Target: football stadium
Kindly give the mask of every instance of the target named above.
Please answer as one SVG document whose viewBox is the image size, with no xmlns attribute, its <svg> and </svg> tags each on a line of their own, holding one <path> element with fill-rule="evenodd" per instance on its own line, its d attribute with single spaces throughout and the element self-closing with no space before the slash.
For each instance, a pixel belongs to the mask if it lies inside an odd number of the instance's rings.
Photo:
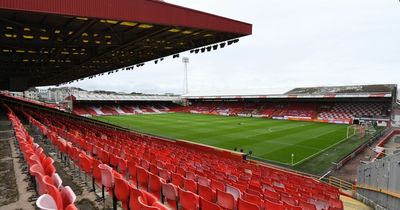
<svg viewBox="0 0 400 210">
<path fill-rule="evenodd" d="M 246 62 L 229 57 L 233 52 L 222 50 L 244 48 L 240 39 L 252 39 L 257 25 L 207 12 L 159 0 L 121 0 L 117 3 L 104 0 L 42 0 L 38 1 L 4 0 L 0 2 L 0 150 L 0 210 L 28 209 L 61 210 L 87 209 L 164 210 L 400 210 L 400 103 L 395 75 L 385 75 L 388 82 L 363 82 L 359 84 L 337 83 L 329 85 L 292 86 L 279 92 L 256 91 L 224 93 L 214 90 L 207 93 L 189 92 L 187 69 L 190 58 L 209 53 L 225 62 Z M 94 80 L 114 74 L 128 74 L 139 69 L 148 70 L 147 65 L 165 64 L 169 59 L 182 60 L 184 67 L 183 93 L 153 94 L 134 92 L 142 89 L 129 89 L 130 93 L 107 90 L 85 90 L 74 86 L 88 80 Z M 104 89 L 116 84 L 128 87 L 123 80 L 109 80 L 98 85 Z M 215 75 L 201 81 L 204 90 Z M 195 64 L 207 69 L 208 61 Z M 151 78 L 140 77 L 161 88 Z M 254 73 L 237 72 L 239 77 Z M 312 80 L 330 79 L 308 77 Z M 344 80 L 355 81 L 349 76 Z M 262 74 L 252 76 L 262 78 Z"/>
</svg>

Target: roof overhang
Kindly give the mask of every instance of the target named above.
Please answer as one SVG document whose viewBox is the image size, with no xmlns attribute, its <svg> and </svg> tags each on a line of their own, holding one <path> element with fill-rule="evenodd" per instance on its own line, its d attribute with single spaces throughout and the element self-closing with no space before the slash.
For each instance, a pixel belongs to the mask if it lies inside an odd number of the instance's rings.
<svg viewBox="0 0 400 210">
<path fill-rule="evenodd" d="M 362 93 L 358 94 L 336 94 L 314 95 L 292 95 L 282 94 L 260 95 L 219 95 L 197 96 L 193 96 L 187 95 L 182 96 L 182 98 L 187 99 L 194 99 L 205 100 L 212 99 L 219 100 L 217 99 L 226 100 L 232 100 L 237 99 L 235 100 L 244 99 L 324 99 L 347 98 L 391 98 L 393 94 L 389 93 Z"/>
<path fill-rule="evenodd" d="M 172 102 L 181 100 L 181 96 L 156 96 L 136 95 L 120 95 L 100 94 L 74 94 L 73 96 L 73 100 L 77 102 L 86 102 L 107 101 L 111 102 L 120 101 L 159 101 Z"/>
<path fill-rule="evenodd" d="M 200 47 L 211 46 L 216 49 L 222 46 L 216 44 L 252 34 L 252 25 L 242 22 L 194 10 L 159 1 L 147 0 L 121 0 L 117 1 L 103 0 L 42 0 L 38 1 L 26 0 L 1 0 L 0 5 L 0 60 L 2 64 L 0 68 L 0 89 L 25 89 L 31 86 L 53 85 L 86 77 L 129 66 L 140 65 L 146 62 Z"/>
</svg>

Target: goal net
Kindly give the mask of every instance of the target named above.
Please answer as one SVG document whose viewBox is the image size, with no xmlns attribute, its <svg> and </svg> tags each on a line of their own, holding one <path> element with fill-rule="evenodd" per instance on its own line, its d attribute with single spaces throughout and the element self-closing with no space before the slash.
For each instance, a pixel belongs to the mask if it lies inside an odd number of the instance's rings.
<svg viewBox="0 0 400 210">
<path fill-rule="evenodd" d="M 365 135 L 365 126 L 361 125 L 351 125 L 347 127 L 347 138 L 352 138 L 350 137 L 356 136 L 360 138 L 364 137 Z"/>
</svg>

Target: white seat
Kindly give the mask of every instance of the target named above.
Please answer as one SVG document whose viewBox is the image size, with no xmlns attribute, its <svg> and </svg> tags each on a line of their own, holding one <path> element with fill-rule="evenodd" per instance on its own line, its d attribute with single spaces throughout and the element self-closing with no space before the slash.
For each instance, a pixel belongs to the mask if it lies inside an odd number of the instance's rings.
<svg viewBox="0 0 400 210">
<path fill-rule="evenodd" d="M 39 209 L 44 210 L 57 210 L 57 206 L 55 200 L 48 194 L 42 194 L 36 201 L 36 205 Z"/>
</svg>

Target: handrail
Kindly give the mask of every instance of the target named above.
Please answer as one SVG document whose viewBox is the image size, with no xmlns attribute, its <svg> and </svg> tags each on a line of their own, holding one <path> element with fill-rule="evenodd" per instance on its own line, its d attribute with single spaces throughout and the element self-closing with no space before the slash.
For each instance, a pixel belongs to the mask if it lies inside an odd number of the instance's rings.
<svg viewBox="0 0 400 210">
<path fill-rule="evenodd" d="M 383 193 L 387 195 L 389 195 L 393 197 L 398 198 L 400 199 L 400 193 L 396 192 L 393 192 L 389 190 L 381 189 L 366 185 L 357 185 L 357 188 L 373 191 Z"/>
</svg>

